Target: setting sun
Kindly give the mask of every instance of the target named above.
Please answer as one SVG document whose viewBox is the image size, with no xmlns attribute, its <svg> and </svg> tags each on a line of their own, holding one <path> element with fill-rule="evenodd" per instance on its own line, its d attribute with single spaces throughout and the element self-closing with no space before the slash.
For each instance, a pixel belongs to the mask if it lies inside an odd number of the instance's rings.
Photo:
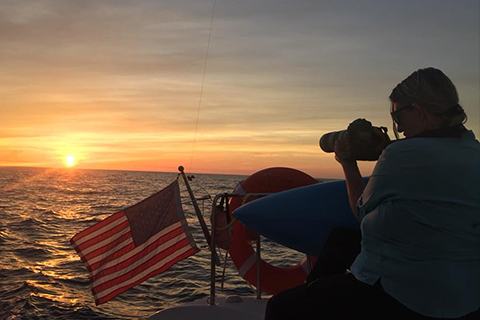
<svg viewBox="0 0 480 320">
<path fill-rule="evenodd" d="M 69 155 L 71 156 L 66 156 L 65 161 L 65 163 L 67 167 L 71 167 L 75 165 L 75 156 Z"/>
</svg>

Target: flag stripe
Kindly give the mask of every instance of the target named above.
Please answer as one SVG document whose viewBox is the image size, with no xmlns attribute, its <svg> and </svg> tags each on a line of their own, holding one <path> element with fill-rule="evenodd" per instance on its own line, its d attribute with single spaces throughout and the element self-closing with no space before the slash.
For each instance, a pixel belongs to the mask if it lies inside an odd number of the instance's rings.
<svg viewBox="0 0 480 320">
<path fill-rule="evenodd" d="M 104 238 L 100 241 L 91 244 L 90 246 L 86 247 L 81 247 L 79 248 L 83 253 L 86 256 L 90 253 L 109 244 L 114 242 L 119 238 L 125 234 L 130 232 L 131 231 L 129 226 L 127 224 L 127 228 L 124 228 L 115 233 L 108 233 L 108 237 Z"/>
<path fill-rule="evenodd" d="M 89 260 L 110 250 L 121 244 L 122 242 L 127 240 L 131 242 L 131 233 L 129 230 L 130 228 L 126 229 L 125 228 L 126 233 L 124 234 L 119 234 L 116 238 L 118 239 L 111 239 L 114 241 L 110 242 L 104 241 L 105 245 L 101 246 L 101 247 L 97 245 L 94 247 L 98 247 L 97 249 L 93 251 L 89 250 L 87 251 L 92 251 L 87 254 L 83 251 L 82 252 L 85 256 L 86 259 Z"/>
<path fill-rule="evenodd" d="M 127 221 L 128 222 L 127 218 L 124 214 L 121 216 L 119 215 L 120 217 L 113 221 L 94 231 L 89 233 L 82 237 L 77 239 L 74 239 L 75 244 L 80 247 L 82 244 L 98 236 Z"/>
<path fill-rule="evenodd" d="M 186 237 L 181 227 L 176 229 L 160 238 L 156 241 L 147 246 L 143 246 L 135 249 L 135 252 L 129 252 L 129 254 L 121 257 L 108 264 L 106 264 L 94 272 L 94 276 L 91 279 L 95 287 L 97 279 L 116 272 L 117 274 L 125 268 L 132 269 L 146 259 L 150 259 L 150 257 L 163 250 L 173 245 Z"/>
<path fill-rule="evenodd" d="M 105 277 L 107 281 L 102 283 L 98 285 L 92 284 L 92 290 L 96 295 L 103 291 L 107 291 L 109 292 L 115 290 L 111 288 L 124 283 L 128 283 L 132 278 L 134 279 L 138 278 L 141 273 L 146 269 L 150 268 L 151 266 L 164 259 L 168 260 L 175 257 L 180 254 L 187 249 L 185 247 L 186 239 L 184 239 L 165 250 L 157 254 L 150 259 L 145 261 L 134 269 L 130 269 L 129 271 L 118 276 L 114 274 Z"/>
<path fill-rule="evenodd" d="M 124 211 L 122 210 L 112 215 L 92 226 L 80 232 L 74 236 L 71 240 L 72 243 L 77 241 L 87 235 L 99 229 L 108 224 L 112 223 L 112 222 L 125 216 Z"/>
<path fill-rule="evenodd" d="M 145 276 L 138 280 L 134 281 L 134 282 L 119 288 L 107 295 L 100 298 L 95 297 L 95 301 L 96 305 L 104 303 L 110 300 L 119 294 L 133 287 L 151 277 L 155 275 L 163 272 L 170 268 L 174 264 L 196 253 L 197 249 L 189 247 L 190 249 L 164 265 L 159 267 L 158 269 L 154 270 Z M 157 264 L 154 266 L 158 266 L 161 264 Z"/>
<path fill-rule="evenodd" d="M 155 243 L 147 247 L 142 251 L 122 262 L 117 264 L 113 267 L 108 268 L 104 270 L 100 270 L 91 280 L 93 287 L 95 287 L 103 283 L 108 281 L 113 278 L 116 278 L 133 270 L 147 261 L 151 259 L 161 252 L 167 251 L 181 241 L 187 237 L 185 235 L 180 228 L 180 234 L 172 234 L 173 236 L 167 241 L 163 241 L 160 245 L 156 243 L 157 247 L 154 246 Z"/>
<path fill-rule="evenodd" d="M 135 245 L 133 239 L 129 238 L 121 244 L 99 256 L 95 257 L 90 260 L 90 269 L 89 269 L 91 277 L 95 275 L 98 271 L 97 269 L 102 266 L 115 259 L 119 258 L 124 255 L 128 254 L 131 250 L 135 249 Z"/>
<path fill-rule="evenodd" d="M 101 242 L 111 238 L 113 236 L 117 235 L 123 230 L 127 228 L 129 228 L 129 223 L 126 219 L 126 217 L 125 216 L 125 221 L 115 226 L 111 226 L 111 228 L 100 234 L 96 237 L 92 239 L 90 239 L 81 244 L 76 243 L 78 247 L 81 251 L 87 251 L 87 248 L 93 247 L 95 245 L 101 243 Z"/>
<path fill-rule="evenodd" d="M 178 261 L 177 258 L 183 258 L 183 254 L 192 254 L 189 252 L 195 252 L 195 249 L 193 249 L 188 245 L 181 247 L 181 243 L 177 245 L 180 247 L 172 249 L 172 253 L 159 255 L 157 261 L 151 261 L 147 262 L 143 265 L 141 270 L 133 275 L 128 274 L 122 277 L 126 279 L 117 279 L 110 287 L 106 287 L 101 290 L 96 287 L 91 288 L 96 300 L 97 300 L 107 296 L 115 292 L 116 290 L 121 289 L 125 286 L 129 287 L 133 286 L 141 281 L 147 277 L 153 272 L 157 271 L 159 269 L 164 268 L 166 269 Z"/>
<path fill-rule="evenodd" d="M 158 233 L 153 236 L 146 242 L 140 246 L 136 248 L 131 238 L 124 242 L 125 244 L 120 247 L 120 245 L 96 257 L 89 260 L 91 267 L 90 271 L 94 271 L 100 266 L 114 259 L 118 259 L 121 255 L 123 257 L 116 261 L 117 263 L 121 262 L 133 255 L 143 250 L 147 246 L 157 241 L 161 237 L 169 233 L 179 227 L 181 227 L 181 223 L 178 222 L 162 230 Z M 92 277 L 94 275 L 99 271 L 92 273 Z M 134 248 L 136 249 L 132 252 L 129 252 Z M 103 263 L 96 263 L 100 261 Z M 101 260 L 105 259 L 105 261 Z"/>
</svg>

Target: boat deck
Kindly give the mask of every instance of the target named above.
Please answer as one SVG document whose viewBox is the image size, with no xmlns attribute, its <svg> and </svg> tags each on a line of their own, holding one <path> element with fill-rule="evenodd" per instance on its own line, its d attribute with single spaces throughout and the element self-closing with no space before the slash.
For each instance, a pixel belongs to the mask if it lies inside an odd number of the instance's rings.
<svg viewBox="0 0 480 320">
<path fill-rule="evenodd" d="M 237 320 L 259 320 L 264 319 L 265 309 L 269 297 L 260 299 L 253 297 L 227 296 L 222 298 L 216 297 L 214 306 L 209 304 L 209 297 L 175 307 L 165 309 L 155 314 L 148 319 L 151 320 L 176 320 L 195 319 L 218 320 L 222 319 Z"/>
</svg>

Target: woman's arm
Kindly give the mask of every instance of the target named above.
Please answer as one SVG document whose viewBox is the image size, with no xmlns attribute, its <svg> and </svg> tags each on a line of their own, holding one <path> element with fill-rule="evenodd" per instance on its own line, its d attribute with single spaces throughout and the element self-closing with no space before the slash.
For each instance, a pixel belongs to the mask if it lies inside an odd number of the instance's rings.
<svg viewBox="0 0 480 320">
<path fill-rule="evenodd" d="M 349 202 L 352 211 L 357 220 L 361 221 L 361 219 L 358 215 L 357 210 L 357 203 L 365 188 L 365 186 L 359 169 L 356 160 L 350 157 L 348 147 L 339 143 L 335 143 L 335 158 L 342 166 L 344 172 L 346 183 Z"/>
<path fill-rule="evenodd" d="M 353 162 L 340 162 L 342 166 L 345 176 L 348 196 L 351 209 L 353 213 L 357 220 L 361 221 L 361 219 L 358 215 L 357 210 L 357 203 L 364 190 L 365 186 L 358 167 L 357 163 L 354 159 Z"/>
</svg>

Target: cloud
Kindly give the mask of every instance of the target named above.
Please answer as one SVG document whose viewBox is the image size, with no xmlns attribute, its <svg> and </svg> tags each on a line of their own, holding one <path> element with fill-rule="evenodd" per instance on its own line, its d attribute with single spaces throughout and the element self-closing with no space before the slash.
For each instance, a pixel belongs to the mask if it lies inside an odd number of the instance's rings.
<svg viewBox="0 0 480 320">
<path fill-rule="evenodd" d="M 144 160 L 149 156 L 173 159 L 191 152 L 193 140 L 197 141 L 195 152 L 207 158 L 210 151 L 216 159 L 236 165 L 235 158 L 244 166 L 251 156 L 290 163 L 286 153 L 290 152 L 296 166 L 302 157 L 305 168 L 313 168 L 311 157 L 317 150 L 318 138 L 325 132 L 344 129 L 354 118 L 365 117 L 377 125 L 390 124 L 388 96 L 393 87 L 417 68 L 433 65 L 444 70 L 456 82 L 474 131 L 480 130 L 478 104 L 479 34 L 478 1 L 462 0 L 462 6 L 447 0 L 432 0 L 392 2 L 376 0 L 362 1 L 224 0 L 216 2 L 211 34 L 212 0 L 71 1 L 55 0 L 22 1 L 4 0 L 0 5 L 0 145 L 10 151 L 41 143 L 53 158 L 70 144 L 92 154 L 92 158 L 106 158 L 137 165 L 156 162 Z M 210 49 L 206 60 L 207 43 L 210 36 Z M 202 168 L 209 168 L 208 160 L 203 160 Z M 226 148 L 234 157 L 220 153 Z"/>
</svg>

